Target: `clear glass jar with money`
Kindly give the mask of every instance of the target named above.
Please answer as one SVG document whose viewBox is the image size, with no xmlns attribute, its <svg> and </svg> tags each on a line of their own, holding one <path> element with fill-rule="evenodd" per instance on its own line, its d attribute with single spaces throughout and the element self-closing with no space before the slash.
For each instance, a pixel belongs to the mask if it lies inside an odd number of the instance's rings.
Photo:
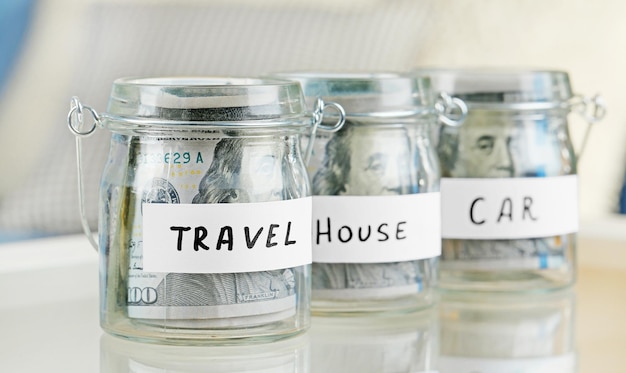
<svg viewBox="0 0 626 373">
<path fill-rule="evenodd" d="M 235 343 L 275 340 L 299 333 L 309 327 L 311 242 L 311 208 L 310 185 L 300 148 L 300 136 L 320 124 L 324 108 L 331 104 L 320 103 L 309 115 L 299 84 L 288 81 L 236 78 L 139 78 L 114 81 L 106 113 L 99 114 L 75 98 L 68 119 L 69 127 L 79 138 L 93 132 L 99 126 L 112 131 L 109 157 L 102 177 L 99 230 L 99 249 L 101 265 L 101 326 L 109 333 L 134 339 L 176 344 Z M 84 118 L 89 113 L 95 118 L 92 127 L 85 128 Z"/>
<path fill-rule="evenodd" d="M 307 150 L 311 157 L 309 172 L 313 187 L 313 245 L 312 310 L 314 314 L 350 314 L 404 312 L 432 304 L 441 244 L 440 229 L 439 168 L 435 151 L 429 136 L 440 115 L 463 103 L 446 96 L 448 105 L 435 97 L 427 77 L 413 78 L 391 73 L 353 74 L 333 73 L 282 73 L 274 76 L 300 81 L 307 101 L 319 97 L 339 103 L 346 111 L 346 124 L 338 132 L 317 134 L 314 147 Z M 455 123 L 452 113 L 448 122 Z"/>
<path fill-rule="evenodd" d="M 440 340 L 440 353 L 438 365 L 439 373 L 471 373 L 475 372 L 494 373 L 574 373 L 578 371 L 577 364 L 575 329 L 575 307 L 576 301 L 574 292 L 570 289 L 536 294 L 524 294 L 473 292 L 444 292 L 441 296 L 439 304 Z"/>
<path fill-rule="evenodd" d="M 442 170 L 442 230 L 443 242 L 439 284 L 442 289 L 498 291 L 543 291 L 567 286 L 575 282 L 575 252 L 578 223 L 577 160 L 583 147 L 576 152 L 570 139 L 567 116 L 572 111 L 580 112 L 590 124 L 603 118 L 605 108 L 600 97 L 588 98 L 572 94 L 568 73 L 558 71 L 494 70 L 435 70 L 418 70 L 431 77 L 434 87 L 462 98 L 468 104 L 469 114 L 462 127 L 441 127 L 437 148 Z"/>
</svg>

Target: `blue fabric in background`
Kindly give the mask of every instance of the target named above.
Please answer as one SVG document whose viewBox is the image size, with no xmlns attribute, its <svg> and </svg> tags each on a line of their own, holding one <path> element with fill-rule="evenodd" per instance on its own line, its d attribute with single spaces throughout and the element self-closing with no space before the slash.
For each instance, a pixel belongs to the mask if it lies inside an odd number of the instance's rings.
<svg viewBox="0 0 626 373">
<path fill-rule="evenodd" d="M 18 56 L 24 41 L 32 15 L 35 3 L 35 0 L 0 0 L 0 95 L 3 91 L 5 85 L 9 78 L 13 66 Z"/>
<path fill-rule="evenodd" d="M 9 79 L 14 64 L 21 50 L 32 16 L 35 3 L 35 0 L 0 0 L 0 95 L 3 93 L 6 83 Z M 10 232 L 0 231 L 0 243 L 4 243 L 8 242 L 41 237 L 42 235 L 35 232 Z"/>
<path fill-rule="evenodd" d="M 14 232 L 4 231 L 0 230 L 0 244 L 10 243 L 13 242 L 41 238 L 46 238 L 54 235 L 34 232 Z"/>
<path fill-rule="evenodd" d="M 622 186 L 622 190 L 620 194 L 619 195 L 619 213 L 622 214 L 626 214 L 626 176 L 624 176 L 624 183 Z"/>
</svg>

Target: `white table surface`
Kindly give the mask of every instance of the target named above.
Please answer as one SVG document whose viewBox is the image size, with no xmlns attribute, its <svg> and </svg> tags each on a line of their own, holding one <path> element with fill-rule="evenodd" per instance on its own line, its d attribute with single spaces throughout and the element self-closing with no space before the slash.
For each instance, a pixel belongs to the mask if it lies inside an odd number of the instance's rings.
<svg viewBox="0 0 626 373">
<path fill-rule="evenodd" d="M 314 318 L 311 330 L 300 337 L 272 345 L 224 349 L 214 347 L 172 351 L 167 347 L 132 343 L 104 335 L 99 326 L 98 313 L 98 270 L 97 255 L 82 235 L 0 245 L 0 372 L 150 372 L 251 371 L 255 372 L 324 371 L 381 371 L 379 364 L 400 369 L 423 364 L 436 368 L 437 332 L 427 335 L 434 341 L 424 344 L 424 325 L 436 325 L 437 307 L 412 319 L 419 324 L 398 328 L 397 324 L 387 327 L 352 328 L 341 320 L 324 320 Z M 576 316 L 575 331 L 579 372 L 626 372 L 626 262 L 616 264 L 610 258 L 623 258 L 626 254 L 624 243 L 582 239 L 580 246 L 579 278 L 576 287 Z M 341 362 L 342 367 L 332 368 L 333 361 Z M 433 357 L 434 361 L 424 362 L 417 361 Z M 606 260 L 597 260 L 598 256 L 607 256 Z"/>
</svg>

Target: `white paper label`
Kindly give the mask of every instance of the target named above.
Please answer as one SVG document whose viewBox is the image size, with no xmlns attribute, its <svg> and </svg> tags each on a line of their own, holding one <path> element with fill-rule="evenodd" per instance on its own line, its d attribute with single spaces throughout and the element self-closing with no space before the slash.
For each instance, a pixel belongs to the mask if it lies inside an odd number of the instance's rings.
<svg viewBox="0 0 626 373">
<path fill-rule="evenodd" d="M 313 261 L 323 263 L 375 263 L 407 261 L 435 257 L 441 255 L 440 212 L 440 194 L 438 192 L 392 196 L 313 196 Z"/>
<path fill-rule="evenodd" d="M 263 271 L 295 267 L 311 263 L 311 197 L 275 202 L 228 204 L 143 204 L 143 270 L 147 272 L 192 273 L 231 273 Z"/>
<path fill-rule="evenodd" d="M 576 175 L 563 176 L 539 178 L 466 179 L 447 178 L 441 179 L 442 210 L 442 238 L 459 239 L 515 239 L 547 237 L 578 232 L 578 192 Z"/>
<path fill-rule="evenodd" d="M 566 355 L 540 358 L 522 358 L 500 359 L 475 358 L 440 356 L 439 361 L 439 371 L 442 373 L 572 373 L 576 372 L 576 357 L 574 353 Z"/>
</svg>

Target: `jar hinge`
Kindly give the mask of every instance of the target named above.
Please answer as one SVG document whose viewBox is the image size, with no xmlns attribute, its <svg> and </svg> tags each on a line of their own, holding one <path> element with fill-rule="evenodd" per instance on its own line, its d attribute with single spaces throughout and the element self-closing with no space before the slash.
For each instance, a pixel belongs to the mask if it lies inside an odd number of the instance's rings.
<svg viewBox="0 0 626 373">
<path fill-rule="evenodd" d="M 587 123 L 587 127 L 579 150 L 576 156 L 579 161 L 586 147 L 589 137 L 592 125 L 602 120 L 606 116 L 607 110 L 607 106 L 604 99 L 601 95 L 597 94 L 591 98 L 583 95 L 578 94 L 572 97 L 568 104 L 571 110 L 578 113 Z"/>
<path fill-rule="evenodd" d="M 460 126 L 466 119 L 468 112 L 468 106 L 461 98 L 453 97 L 444 92 L 440 92 L 439 96 L 435 103 L 435 109 L 439 116 L 439 120 L 444 124 L 449 126 L 456 127 Z"/>
<path fill-rule="evenodd" d="M 79 208 L 81 219 L 82 228 L 92 246 L 98 252 L 98 245 L 94 238 L 85 213 L 85 204 L 84 187 L 82 157 L 82 138 L 89 136 L 94 133 L 97 128 L 102 126 L 100 118 L 96 110 L 88 106 L 83 106 L 78 97 L 72 97 L 70 105 L 70 110 L 67 117 L 67 123 L 70 130 L 75 136 L 76 144 L 77 169 L 78 175 L 78 186 Z M 85 110 L 91 114 L 93 122 L 87 130 L 80 130 L 84 125 L 84 112 Z"/>
<path fill-rule="evenodd" d="M 345 111 L 342 106 L 334 102 L 326 102 L 320 97 L 318 97 L 315 103 L 312 114 L 312 127 L 304 158 L 305 164 L 308 165 L 311 157 L 316 134 L 318 129 L 328 132 L 335 132 L 341 129 L 345 123 L 346 115 Z M 335 124 L 331 125 L 322 125 L 325 110 L 329 107 L 334 108 L 338 113 L 339 118 Z"/>
</svg>

